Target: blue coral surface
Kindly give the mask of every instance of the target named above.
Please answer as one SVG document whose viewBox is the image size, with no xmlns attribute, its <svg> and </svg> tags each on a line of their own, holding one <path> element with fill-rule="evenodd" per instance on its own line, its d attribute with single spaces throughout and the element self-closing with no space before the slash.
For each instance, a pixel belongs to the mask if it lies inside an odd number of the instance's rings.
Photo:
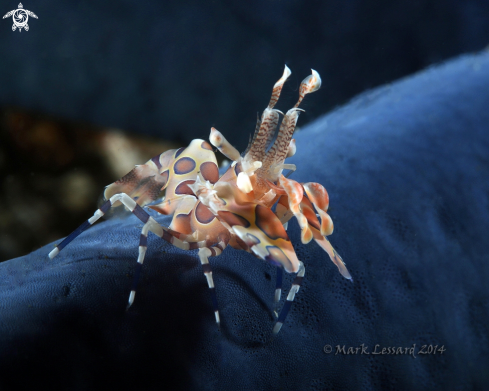
<svg viewBox="0 0 489 391">
<path fill-rule="evenodd" d="M 128 312 L 124 311 L 134 272 L 142 223 L 133 216 L 101 222 L 76 239 L 53 260 L 47 259 L 53 243 L 26 256 L 0 264 L 0 390 L 14 390 L 30 388 L 77 389 L 314 390 L 468 390 L 489 388 L 489 255 L 487 244 L 489 229 L 489 53 L 465 56 L 364 94 L 296 133 L 298 152 L 291 160 L 298 167 L 294 180 L 319 182 L 328 189 L 335 230 L 330 239 L 351 270 L 354 284 L 342 278 L 326 254 L 313 242 L 303 246 L 295 220 L 288 225 L 297 254 L 307 267 L 304 282 L 280 334 L 271 341 L 275 267 L 246 253 L 230 249 L 211 261 L 223 326 L 219 332 L 214 322 L 210 296 L 196 252 L 182 252 L 152 234 L 135 304 Z M 403 354 L 373 354 L 385 348 L 415 348 Z M 293 277 L 287 274 L 283 288 L 288 289 Z M 168 217 L 159 216 L 156 220 L 168 225 Z"/>
</svg>

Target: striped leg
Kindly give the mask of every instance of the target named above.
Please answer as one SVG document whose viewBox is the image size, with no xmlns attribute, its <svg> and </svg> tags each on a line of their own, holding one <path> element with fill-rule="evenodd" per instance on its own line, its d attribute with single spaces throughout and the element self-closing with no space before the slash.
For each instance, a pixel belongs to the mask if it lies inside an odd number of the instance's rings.
<svg viewBox="0 0 489 391">
<path fill-rule="evenodd" d="M 277 310 L 277 306 L 279 303 L 281 298 L 282 288 L 283 272 L 283 268 L 281 267 L 277 267 L 276 283 L 276 287 L 274 300 L 275 306 L 275 311 L 274 311 L 276 318 L 278 315 Z M 288 226 L 288 221 L 287 221 L 283 223 L 284 229 L 287 230 Z"/>
<path fill-rule="evenodd" d="M 217 298 L 213 279 L 211 267 L 208 260 L 209 256 L 217 256 L 221 254 L 224 249 L 227 245 L 227 241 L 222 240 L 216 246 L 208 247 L 210 248 L 204 247 L 199 249 L 199 257 L 202 265 L 203 271 L 207 280 L 211 295 L 214 311 L 216 322 L 219 329 L 220 323 L 220 318 L 218 308 Z"/>
<path fill-rule="evenodd" d="M 133 283 L 129 297 L 126 309 L 127 311 L 133 303 L 135 298 L 136 290 L 139 280 L 147 248 L 147 237 L 152 223 L 149 219 L 149 214 L 148 218 L 142 229 L 140 237 L 139 248 L 139 253 L 134 276 Z"/>
<path fill-rule="evenodd" d="M 283 268 L 281 267 L 277 267 L 276 283 L 276 287 L 274 299 L 274 303 L 275 307 L 274 312 L 275 317 L 278 317 L 277 307 L 280 301 L 281 297 L 282 288 L 283 272 Z"/>
<path fill-rule="evenodd" d="M 293 282 L 290 290 L 284 305 L 276 322 L 273 329 L 273 335 L 276 335 L 280 330 L 291 307 L 293 301 L 297 292 L 298 292 L 302 282 L 305 272 L 305 268 L 303 262 L 300 261 L 299 269 L 297 273 L 296 277 Z"/>
<path fill-rule="evenodd" d="M 94 224 L 101 217 L 116 203 L 121 202 L 144 223 L 148 223 L 148 229 L 163 238 L 163 228 L 138 205 L 130 196 L 124 193 L 120 193 L 113 196 L 100 207 L 94 214 L 94 215 L 69 235 L 49 253 L 49 258 L 53 258 L 67 245 L 84 231 Z"/>
</svg>

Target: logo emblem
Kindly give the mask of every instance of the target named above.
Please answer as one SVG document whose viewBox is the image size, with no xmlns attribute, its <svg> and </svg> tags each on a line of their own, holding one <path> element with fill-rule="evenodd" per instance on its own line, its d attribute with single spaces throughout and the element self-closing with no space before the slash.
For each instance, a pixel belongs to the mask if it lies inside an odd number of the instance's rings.
<svg viewBox="0 0 489 391">
<path fill-rule="evenodd" d="M 27 31 L 29 30 L 29 26 L 27 23 L 29 16 L 38 19 L 37 15 L 30 11 L 24 9 L 22 3 L 19 3 L 18 8 L 9 12 L 3 16 L 3 19 L 8 18 L 6 17 L 12 16 L 13 20 L 12 31 L 14 31 L 18 28 L 20 33 L 23 27 Z"/>
</svg>

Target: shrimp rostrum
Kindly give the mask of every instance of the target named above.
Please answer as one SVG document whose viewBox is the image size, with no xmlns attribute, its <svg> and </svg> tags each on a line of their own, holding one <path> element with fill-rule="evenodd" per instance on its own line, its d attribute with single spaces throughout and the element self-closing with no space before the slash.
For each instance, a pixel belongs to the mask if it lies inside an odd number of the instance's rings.
<svg viewBox="0 0 489 391">
<path fill-rule="evenodd" d="M 133 304 L 137 284 L 147 248 L 147 236 L 150 231 L 171 244 L 183 250 L 197 250 L 210 291 L 217 325 L 220 320 L 213 278 L 209 258 L 220 255 L 228 245 L 250 253 L 277 266 L 277 280 L 275 294 L 276 305 L 281 299 L 282 269 L 296 274 L 286 300 L 275 322 L 272 334 L 277 334 L 281 328 L 305 274 L 305 266 L 297 257 L 286 230 L 288 220 L 295 216 L 301 229 L 301 239 L 304 244 L 314 239 L 326 252 L 345 278 L 352 279 L 343 261 L 326 237 L 333 233 L 333 223 L 327 212 L 329 199 L 326 189 L 319 183 L 299 183 L 283 176 L 283 170 L 295 170 L 295 165 L 285 163 L 285 159 L 293 155 L 296 149 L 295 142 L 292 138 L 301 109 L 298 108 L 305 95 L 318 90 L 321 84 L 320 75 L 315 71 L 301 82 L 299 93 L 299 99 L 293 108 L 287 111 L 279 125 L 280 111 L 274 109 L 285 81 L 291 73 L 286 65 L 283 75 L 274 86 L 269 104 L 258 121 L 254 134 L 246 150 L 241 155 L 216 128 L 211 128 L 210 143 L 200 139 L 193 140 L 188 147 L 167 151 L 136 167 L 119 180 L 106 187 L 104 195 L 106 200 L 95 214 L 59 244 L 50 252 L 49 257 L 53 258 L 70 242 L 86 229 L 92 225 L 112 207 L 122 204 L 144 223 L 140 236 L 138 257 L 133 286 L 128 299 L 128 308 Z M 233 162 L 221 177 L 212 145 Z M 169 227 L 161 226 L 143 208 L 150 208 L 164 215 L 174 215 Z M 162 191 L 166 193 L 163 199 L 159 198 Z"/>
</svg>

